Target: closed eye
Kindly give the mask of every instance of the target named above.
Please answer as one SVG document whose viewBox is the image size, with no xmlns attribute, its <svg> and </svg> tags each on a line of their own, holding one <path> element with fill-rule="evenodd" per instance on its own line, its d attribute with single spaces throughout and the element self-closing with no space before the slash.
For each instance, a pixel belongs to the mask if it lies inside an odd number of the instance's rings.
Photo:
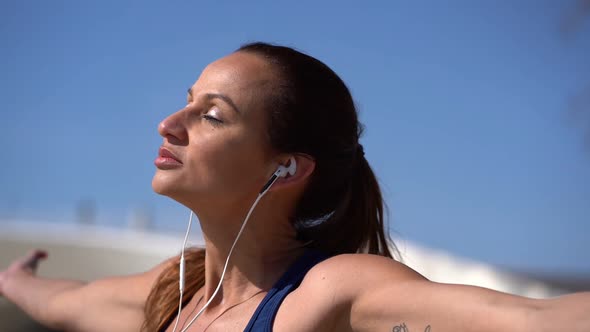
<svg viewBox="0 0 590 332">
<path fill-rule="evenodd" d="M 212 116 L 207 114 L 203 114 L 202 117 L 204 119 L 210 122 L 212 125 L 217 126 L 224 124 L 222 123 L 224 122 Z"/>
</svg>

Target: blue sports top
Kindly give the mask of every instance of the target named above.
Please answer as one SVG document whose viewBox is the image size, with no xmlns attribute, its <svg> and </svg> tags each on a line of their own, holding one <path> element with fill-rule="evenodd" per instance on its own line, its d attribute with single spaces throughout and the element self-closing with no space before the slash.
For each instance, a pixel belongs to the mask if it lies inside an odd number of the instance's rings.
<svg viewBox="0 0 590 332">
<path fill-rule="evenodd" d="M 288 294 L 298 287 L 306 274 L 311 268 L 328 257 L 328 256 L 318 251 L 312 250 L 307 250 L 301 257 L 297 259 L 267 294 L 259 305 L 245 329 L 244 332 L 271 332 L 275 317 L 281 304 Z"/>
</svg>

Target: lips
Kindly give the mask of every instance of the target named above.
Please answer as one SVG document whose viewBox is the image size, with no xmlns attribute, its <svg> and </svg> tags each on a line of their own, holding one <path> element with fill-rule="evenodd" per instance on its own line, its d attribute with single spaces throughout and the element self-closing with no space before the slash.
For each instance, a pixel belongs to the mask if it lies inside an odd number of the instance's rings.
<svg viewBox="0 0 590 332">
<path fill-rule="evenodd" d="M 182 166 L 182 163 L 179 158 L 175 156 L 172 152 L 163 147 L 160 147 L 158 155 L 154 162 L 155 166 L 160 169 L 172 169 L 177 168 Z"/>
</svg>

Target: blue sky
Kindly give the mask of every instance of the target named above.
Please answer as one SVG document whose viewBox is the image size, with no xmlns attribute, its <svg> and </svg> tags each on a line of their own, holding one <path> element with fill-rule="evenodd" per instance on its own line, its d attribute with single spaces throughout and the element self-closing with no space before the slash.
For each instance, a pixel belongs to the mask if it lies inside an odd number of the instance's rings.
<svg viewBox="0 0 590 332">
<path fill-rule="evenodd" d="M 30 219 L 64 222 L 73 221 L 76 202 L 87 199 L 95 201 L 100 224 L 125 225 L 130 208 L 150 208 L 160 231 L 181 231 L 185 226 L 188 211 L 179 205 L 152 192 L 153 161 L 161 140 L 155 128 L 160 120 L 184 105 L 186 90 L 198 76 L 204 66 L 249 41 L 261 40 L 294 46 L 326 62 L 347 82 L 359 107 L 366 130 L 362 139 L 367 157 L 381 181 L 391 213 L 390 227 L 395 236 L 472 258 L 520 270 L 590 276 L 590 147 L 584 145 L 585 130 L 590 130 L 590 116 L 573 117 L 568 110 L 570 100 L 590 86 L 590 20 L 583 21 L 575 35 L 564 38 L 558 28 L 575 3 L 571 1 L 486 2 L 460 1 L 447 2 L 273 1 L 249 3 L 180 1 L 168 2 L 136 1 L 17 1 L 0 3 L 0 137 L 3 149 L 0 165 L 0 219 Z"/>
</svg>

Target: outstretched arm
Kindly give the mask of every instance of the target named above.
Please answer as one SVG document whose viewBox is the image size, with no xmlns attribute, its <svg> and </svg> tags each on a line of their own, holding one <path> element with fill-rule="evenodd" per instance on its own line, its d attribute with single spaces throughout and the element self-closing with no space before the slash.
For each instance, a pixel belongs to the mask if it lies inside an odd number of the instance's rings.
<svg viewBox="0 0 590 332">
<path fill-rule="evenodd" d="M 553 299 L 541 300 L 524 298 L 477 287 L 459 285 L 439 284 L 427 281 L 407 281 L 391 287 L 376 288 L 358 299 L 354 306 L 356 314 L 358 330 L 411 332 L 416 331 L 466 331 L 492 332 L 503 331 L 560 331 L 583 332 L 590 331 L 590 293 L 573 294 Z M 363 328 L 371 325 L 369 317 L 377 324 L 369 329 Z"/>
<path fill-rule="evenodd" d="M 339 267 L 348 271 L 348 282 L 350 310 L 350 324 L 353 331 L 435 332 L 460 331 L 464 332 L 531 331 L 537 332 L 549 331 L 590 332 L 590 292 L 580 293 L 549 299 L 532 299 L 503 293 L 479 287 L 435 283 L 429 281 L 403 264 L 382 257 L 371 255 L 349 255 L 343 257 Z"/>
<path fill-rule="evenodd" d="M 35 275 L 36 266 L 38 261 L 46 257 L 46 252 L 36 250 L 32 252 L 27 256 L 12 263 L 10 267 L 0 273 L 0 293 L 18 306 L 34 319 L 46 326 L 54 329 L 70 331 L 122 331 L 139 330 L 144 318 L 143 309 L 147 297 L 156 278 L 171 260 L 166 261 L 148 272 L 130 276 L 106 278 L 87 283 L 78 281 L 41 278 Z"/>
</svg>

